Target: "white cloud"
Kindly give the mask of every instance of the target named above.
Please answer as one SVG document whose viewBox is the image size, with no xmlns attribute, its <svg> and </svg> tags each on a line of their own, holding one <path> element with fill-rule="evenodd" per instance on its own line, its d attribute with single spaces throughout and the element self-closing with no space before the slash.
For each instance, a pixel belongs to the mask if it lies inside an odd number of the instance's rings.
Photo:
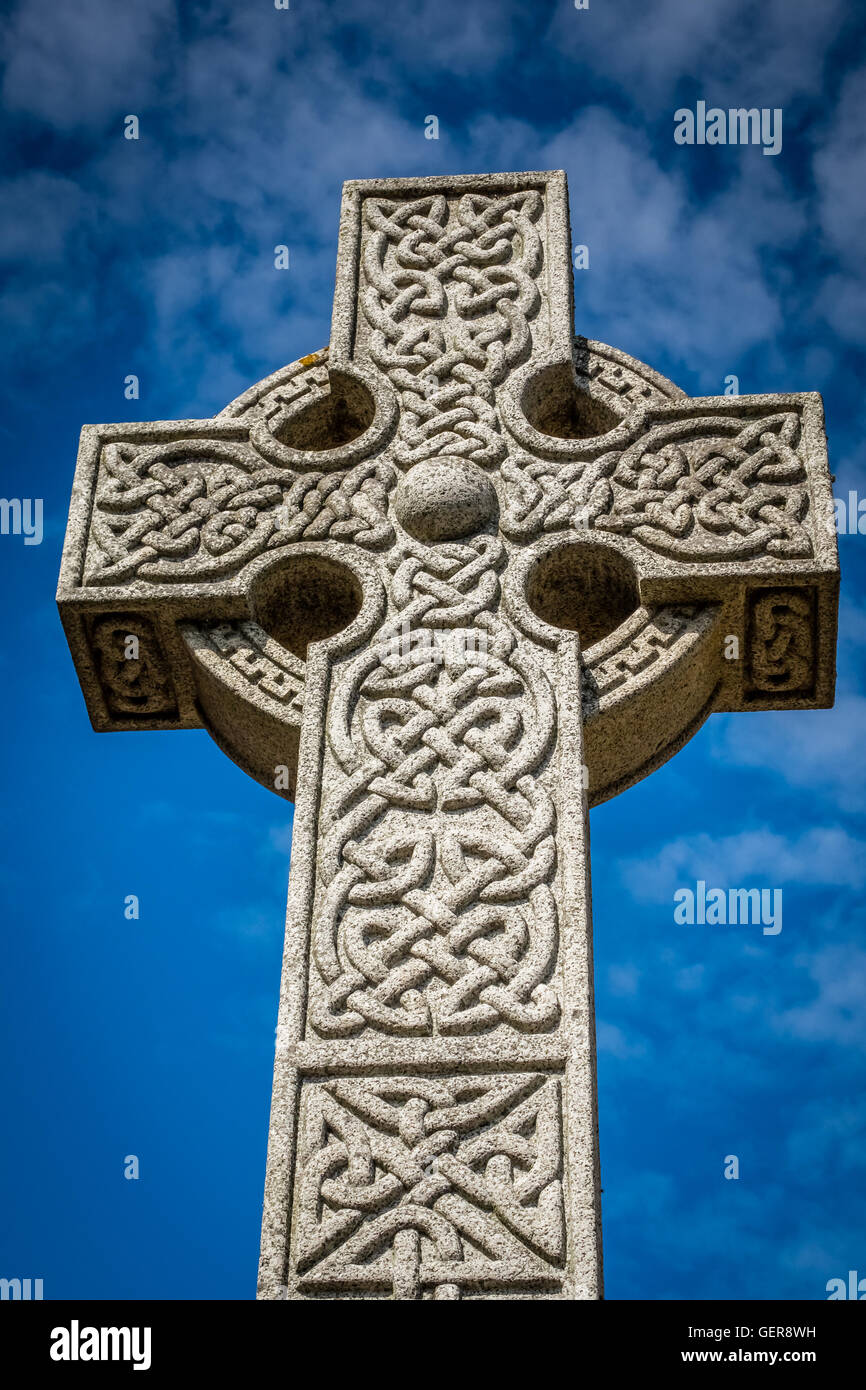
<svg viewBox="0 0 866 1390">
<path fill-rule="evenodd" d="M 744 163 L 733 182 L 701 207 L 695 207 L 683 168 L 665 168 L 654 158 L 648 136 L 601 108 L 591 108 L 546 142 L 540 153 L 546 167 L 565 166 L 569 176 L 573 239 L 590 247 L 590 269 L 575 276 L 577 330 L 624 348 L 649 361 L 673 360 L 702 376 L 702 390 L 721 391 L 723 379 L 749 350 L 778 334 L 783 322 L 781 294 L 764 263 L 764 248 L 793 245 L 805 226 L 802 208 L 789 197 L 779 174 Z M 764 383 L 754 382 L 749 389 L 762 390 Z M 729 312 L 732 301 L 739 305 L 737 314 Z"/>
<path fill-rule="evenodd" d="M 646 901 L 670 902 L 676 888 L 702 880 L 713 886 L 727 887 L 734 886 L 799 884 L 859 888 L 866 884 L 866 843 L 839 826 L 809 828 L 797 840 L 787 839 L 766 827 L 723 837 L 702 834 L 665 844 L 654 858 L 621 860 L 620 877 L 633 897 Z"/>
<path fill-rule="evenodd" d="M 87 230 L 92 229 L 92 219 L 88 214 L 87 200 L 82 190 L 71 178 L 37 170 L 7 180 L 3 186 L 3 217 L 0 221 L 0 259 L 11 261 L 31 261 L 37 257 L 44 266 L 56 264 L 75 257 L 80 240 Z"/>
<path fill-rule="evenodd" d="M 291 850 L 292 840 L 293 821 L 291 819 L 288 823 L 278 826 L 272 827 L 269 833 L 269 841 L 271 848 L 281 855 L 289 856 Z"/>
<path fill-rule="evenodd" d="M 633 997 L 637 995 L 640 981 L 640 972 L 634 964 L 612 965 L 608 971 L 608 990 L 613 997 Z"/>
<path fill-rule="evenodd" d="M 863 130 L 866 119 L 866 66 L 849 73 L 845 79 L 829 129 L 819 133 L 813 163 L 813 170 L 819 201 L 819 221 L 828 250 L 851 265 L 862 265 L 863 247 L 866 242 L 866 145 L 863 138 Z"/>
<path fill-rule="evenodd" d="M 833 709 L 826 711 L 778 711 L 747 716 L 724 716 L 725 724 L 714 733 L 710 743 L 713 755 L 719 761 L 741 767 L 766 769 L 783 778 L 789 785 L 829 797 L 840 810 L 857 812 L 866 809 L 866 777 L 864 773 L 864 738 L 866 734 L 866 696 L 851 693 L 839 696 Z"/>
<path fill-rule="evenodd" d="M 799 1114 L 795 1126 L 789 1131 L 786 1142 L 787 1160 L 792 1170 L 804 1176 L 820 1172 L 825 1180 L 830 1175 L 847 1174 L 858 1175 L 862 1172 L 866 1158 L 866 1117 L 860 1104 L 833 1096 L 815 1099 L 809 1102 Z"/>
<path fill-rule="evenodd" d="M 818 307 L 834 330 L 843 337 L 861 346 L 866 315 L 866 280 L 863 273 L 863 246 L 866 239 L 866 146 L 863 139 L 863 129 L 866 118 L 866 67 L 847 75 L 829 130 L 820 131 L 813 161 L 813 169 L 817 198 L 817 217 L 826 252 L 838 260 L 839 269 L 820 286 L 817 298 Z"/>
<path fill-rule="evenodd" d="M 122 117 L 137 112 L 153 97 L 155 81 L 163 71 L 164 57 L 176 34 L 176 12 L 173 0 L 138 0 L 133 4 L 116 4 L 109 0 L 77 0 L 74 5 L 57 4 L 54 0 L 26 0 L 5 23 L 3 39 L 8 56 L 1 94 L 6 109 L 44 120 L 67 132 L 116 120 L 118 138 L 122 138 Z"/>
<path fill-rule="evenodd" d="M 621 1028 L 599 1019 L 596 1026 L 596 1042 L 598 1052 L 608 1054 L 619 1060 L 627 1061 L 646 1056 L 648 1043 L 642 1039 L 631 1041 Z"/>
<path fill-rule="evenodd" d="M 66 283 L 90 288 L 93 308 L 72 294 L 63 326 L 37 296 L 31 324 L 19 320 L 23 344 L 97 340 L 116 279 L 141 287 L 142 351 L 153 349 L 187 414 L 219 409 L 239 388 L 327 339 L 341 181 L 346 177 L 500 168 L 565 166 L 570 176 L 574 238 L 589 245 L 591 270 L 576 277 L 578 328 L 654 362 L 678 364 L 712 393 L 755 347 L 771 371 L 771 343 L 792 314 L 803 320 L 810 289 L 777 279 L 769 253 L 798 246 L 808 228 L 804 201 L 793 197 L 776 162 L 746 151 L 719 191 L 697 206 L 686 161 L 653 157 L 646 120 L 590 105 L 555 130 L 492 111 L 450 130 L 446 102 L 416 95 L 414 78 L 442 69 L 481 77 L 512 58 L 524 19 L 519 7 L 495 6 L 495 22 L 474 7 L 458 8 L 447 24 L 436 0 L 414 6 L 409 34 L 403 14 L 365 2 L 319 12 L 314 29 L 280 12 L 210 4 L 200 12 L 196 31 L 178 44 L 174 6 L 164 0 L 117 8 L 107 0 L 85 0 L 73 10 L 42 0 L 29 0 L 6 24 L 11 57 L 5 79 L 8 106 L 52 122 L 64 134 L 120 118 L 132 107 L 142 116 L 142 140 L 104 139 L 78 167 L 77 179 L 37 173 L 29 184 L 6 183 L 0 194 L 22 206 L 7 232 L 7 252 L 30 257 L 36 275 L 52 255 L 66 260 Z M 786 70 L 791 91 L 807 78 L 836 27 L 837 2 L 810 13 L 805 43 L 806 10 L 774 2 L 749 15 L 746 40 L 732 40 L 744 2 L 723 11 L 667 0 L 651 16 L 635 3 L 580 14 L 561 6 L 546 39 L 580 47 L 604 42 L 607 59 L 598 65 L 634 99 L 637 62 L 642 82 L 671 81 L 691 53 L 724 53 L 726 80 L 749 70 L 748 53 L 762 50 L 761 71 L 768 84 Z M 278 241 L 291 245 L 296 267 L 281 286 L 266 263 Z M 846 153 L 854 98 L 842 97 L 835 148 Z M 837 194 L 837 160 L 828 153 L 820 172 L 829 209 Z M 424 140 L 423 120 L 430 105 L 443 122 L 440 141 Z M 623 25 L 652 30 L 652 42 L 618 42 Z M 843 238 L 844 216 L 824 210 L 825 235 Z M 537 50 L 523 46 L 520 58 L 529 72 Z M 171 110 L 170 131 L 161 126 L 161 111 Z M 764 390 L 765 379 L 740 385 Z"/>
<path fill-rule="evenodd" d="M 612 75 L 652 112 L 668 100 L 676 84 L 684 79 L 700 84 L 699 95 L 719 105 L 778 107 L 812 94 L 820 86 L 827 49 L 837 35 L 848 12 L 843 0 L 824 0 L 817 6 L 810 0 L 732 0 L 724 5 L 695 4 L 693 0 L 657 0 L 650 8 L 640 0 L 621 0 L 615 5 L 593 5 L 586 12 L 576 13 L 571 5 L 557 5 L 550 35 L 568 63 L 581 62 Z"/>
<path fill-rule="evenodd" d="M 866 997 L 866 951 L 853 944 L 835 944 L 803 958 L 798 962 L 815 985 L 814 997 L 807 1002 L 773 1013 L 772 1022 L 777 1031 L 807 1042 L 827 1042 L 850 1048 L 866 1046 L 866 1012 L 862 1003 Z"/>
</svg>

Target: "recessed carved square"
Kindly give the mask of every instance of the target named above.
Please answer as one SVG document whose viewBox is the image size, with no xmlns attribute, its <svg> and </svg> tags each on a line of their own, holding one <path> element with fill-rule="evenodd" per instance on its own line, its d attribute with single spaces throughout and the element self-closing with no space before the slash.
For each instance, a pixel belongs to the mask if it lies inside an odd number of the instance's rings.
<svg viewBox="0 0 866 1390">
<path fill-rule="evenodd" d="M 134 614 L 101 616 L 92 622 L 90 629 L 91 650 L 106 705 L 111 715 L 129 720 L 137 716 L 150 721 L 158 717 L 177 718 L 177 702 L 170 671 L 154 628 L 148 620 Z"/>
<path fill-rule="evenodd" d="M 303 1083 L 296 1174 L 292 1261 L 294 1296 L 341 1296 L 350 1291 L 372 1298 L 455 1300 L 467 1296 L 522 1289 L 550 1297 L 563 1283 L 566 1246 L 562 1188 L 563 1164 L 560 1078 L 536 1073 L 476 1076 L 357 1077 Z"/>
<path fill-rule="evenodd" d="M 815 682 L 815 657 L 816 595 L 811 588 L 774 588 L 754 591 L 750 594 L 747 621 L 747 693 L 757 697 L 771 696 L 777 700 L 811 695 Z"/>
</svg>

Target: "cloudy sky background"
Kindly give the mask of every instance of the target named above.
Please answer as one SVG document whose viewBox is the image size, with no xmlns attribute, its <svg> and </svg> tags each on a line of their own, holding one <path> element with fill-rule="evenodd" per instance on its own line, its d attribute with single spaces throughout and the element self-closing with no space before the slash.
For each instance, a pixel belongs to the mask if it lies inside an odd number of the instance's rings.
<svg viewBox="0 0 866 1390">
<path fill-rule="evenodd" d="M 367 0 L 199 3 L 25 0 L 2 18 L 4 132 L 0 197 L 2 495 L 45 498 L 44 544 L 0 536 L 5 622 L 0 664 L 5 772 L 1 843 L 4 1141 L 0 1165 L 0 1276 L 43 1277 L 46 1297 L 250 1298 L 254 1291 L 290 829 L 286 805 L 244 777 L 202 733 L 94 736 L 52 603 L 79 430 L 83 422 L 210 416 L 249 384 L 328 340 L 341 181 L 345 178 L 564 166 L 569 176 L 573 239 L 590 247 L 590 270 L 576 274 L 576 330 L 635 354 L 694 394 L 718 394 L 734 373 L 743 392 L 822 390 L 837 494 L 866 493 L 863 324 L 866 313 L 866 35 L 855 5 L 837 0 L 595 0 L 582 12 L 569 0 L 422 0 L 397 6 Z M 866 1040 L 865 537 L 844 536 L 838 701 L 834 712 L 716 716 L 669 766 L 592 816 L 606 1280 L 608 1298 L 825 1298 L 826 1280 L 866 1266 L 864 1055 Z M 701 878 L 714 885 L 783 888 L 783 932 L 675 925 L 672 892 Z M 710 105 L 783 108 L 783 152 L 675 145 L 673 112 L 702 98 Z M 274 271 L 275 244 L 291 246 L 291 271 Z M 725 1155 L 740 1156 L 740 1181 L 723 1179 Z M 123 1159 L 139 1155 L 141 1180 L 124 1181 Z M 124 920 L 126 894 L 141 897 L 140 921 Z M 124 400 L 126 374 L 140 376 L 141 400 Z M 125 115 L 140 117 L 140 140 L 123 139 Z M 424 139 L 427 115 L 439 117 L 439 141 Z"/>
</svg>

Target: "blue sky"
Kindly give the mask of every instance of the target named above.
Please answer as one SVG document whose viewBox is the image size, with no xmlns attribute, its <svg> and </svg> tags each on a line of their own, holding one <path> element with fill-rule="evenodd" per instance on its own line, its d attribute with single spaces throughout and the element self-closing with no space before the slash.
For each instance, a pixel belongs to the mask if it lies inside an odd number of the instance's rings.
<svg viewBox="0 0 866 1390">
<path fill-rule="evenodd" d="M 570 1 L 428 0 L 397 6 L 367 0 L 197 3 L 28 0 L 4 10 L 0 214 L 3 495 L 45 499 L 44 543 L 0 536 L 5 623 L 0 659 L 4 773 L 0 870 L 3 907 L 0 1276 L 43 1277 L 46 1297 L 251 1298 L 254 1293 L 291 810 L 231 765 L 203 733 L 93 734 L 52 601 L 81 423 L 211 415 L 250 383 L 327 342 L 342 179 L 563 166 L 569 177 L 574 240 L 590 247 L 590 269 L 576 274 L 576 330 L 637 355 L 695 395 L 720 393 L 733 373 L 743 393 L 819 389 L 824 395 L 837 494 L 866 496 L 863 321 L 866 316 L 866 35 L 855 5 L 835 0 L 594 0 L 581 12 Z M 866 719 L 866 538 L 843 535 L 838 700 L 833 712 L 716 716 L 667 768 L 592 814 L 592 837 L 606 1281 L 608 1298 L 824 1298 L 827 1279 L 866 1268 L 866 1011 Z M 672 893 L 694 881 L 784 889 L 783 932 L 676 925 Z M 783 151 L 674 144 L 674 110 L 696 103 L 783 109 Z M 291 246 L 291 271 L 273 270 L 276 243 Z M 141 1179 L 123 1179 L 124 1155 L 139 1155 Z M 740 1156 L 740 1180 L 723 1179 L 725 1155 Z M 139 115 L 140 140 L 123 139 L 125 115 Z M 140 400 L 124 400 L 127 374 L 140 376 Z M 141 900 L 139 921 L 123 917 L 128 893 Z M 423 138 L 427 115 L 439 117 L 439 141 Z"/>
</svg>

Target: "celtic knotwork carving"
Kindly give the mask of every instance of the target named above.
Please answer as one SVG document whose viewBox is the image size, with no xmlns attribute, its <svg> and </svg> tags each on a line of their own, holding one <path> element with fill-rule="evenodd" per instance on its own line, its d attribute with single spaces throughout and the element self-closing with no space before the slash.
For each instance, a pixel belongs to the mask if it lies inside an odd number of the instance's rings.
<svg viewBox="0 0 866 1390">
<path fill-rule="evenodd" d="M 519 456 L 506 460 L 500 472 L 508 485 L 506 510 L 500 520 L 501 530 L 513 540 L 530 540 L 542 532 L 550 532 L 567 528 L 587 529 L 611 512 L 614 504 L 614 494 L 610 478 L 621 456 L 614 451 L 592 460 L 557 464 L 549 460 Z"/>
<path fill-rule="evenodd" d="M 758 590 L 750 596 L 750 610 L 748 624 L 748 669 L 749 683 L 753 692 L 771 694 L 783 693 L 792 695 L 808 693 L 814 682 L 815 646 L 814 635 L 814 596 L 811 590 L 803 589 Z"/>
<path fill-rule="evenodd" d="M 693 398 L 624 352 L 573 336 L 572 244 L 563 171 L 346 182 L 329 348 L 282 367 L 210 419 L 91 425 L 83 429 L 57 602 L 95 728 L 200 728 L 261 785 L 296 803 L 258 1292 L 263 1299 L 594 1299 L 602 1296 L 588 812 L 673 756 L 714 710 L 829 707 L 833 701 L 838 569 L 822 407 L 817 393 Z"/>
<path fill-rule="evenodd" d="M 382 549 L 394 541 L 394 530 L 387 516 L 388 493 L 395 483 L 395 470 L 384 461 L 362 463 L 347 472 L 309 473 L 299 476 L 293 483 L 279 512 L 280 533 L 270 538 L 269 546 L 285 540 L 314 540 L 325 539 L 354 541 L 371 549 Z"/>
<path fill-rule="evenodd" d="M 295 1266 L 301 1286 L 310 1290 L 355 1288 L 367 1295 L 390 1291 L 396 1299 L 459 1299 L 462 1290 L 560 1285 L 562 1279 L 565 1245 L 562 1187 L 561 1099 L 559 1079 L 536 1074 L 504 1076 L 360 1078 L 305 1084 L 298 1149 Z"/>
<path fill-rule="evenodd" d="M 262 550 L 274 528 L 273 510 L 281 503 L 283 475 L 240 442 L 192 438 L 145 446 L 123 443 L 107 444 L 103 450 L 92 524 L 92 538 L 97 554 L 91 557 L 90 582 L 117 583 L 136 574 L 154 580 L 225 574 Z"/>
<path fill-rule="evenodd" d="M 720 415 L 654 425 L 626 450 L 608 452 L 595 459 L 560 464 L 547 460 L 508 461 L 502 471 L 511 485 L 502 530 L 516 539 L 529 539 L 544 530 L 593 528 L 633 537 L 654 550 L 680 560 L 721 560 L 763 554 L 796 558 L 812 555 L 812 542 L 802 522 L 810 507 L 805 464 L 798 451 L 800 423 L 796 412 L 783 412 L 750 420 Z"/>
<path fill-rule="evenodd" d="M 301 539 L 349 539 L 367 548 L 382 548 L 393 541 L 393 530 L 387 519 L 387 493 L 394 480 L 394 470 L 386 463 L 364 463 L 342 473 L 298 475 L 266 462 L 245 442 L 199 438 L 183 438 L 154 445 L 112 443 L 104 446 L 93 511 L 87 579 L 91 583 L 116 584 L 134 576 L 153 581 L 202 579 L 230 574 L 261 552 Z"/>
<path fill-rule="evenodd" d="M 153 625 L 146 619 L 134 614 L 119 614 L 97 618 L 93 623 L 90 634 L 95 663 L 104 697 L 110 713 L 121 718 L 144 717 L 148 719 L 174 717 L 177 713 L 177 702 L 172 678 Z"/>
<path fill-rule="evenodd" d="M 468 543 L 447 543 L 432 547 L 421 547 L 411 544 L 398 549 L 388 557 L 389 568 L 393 571 L 392 599 L 404 625 L 428 627 L 441 626 L 448 628 L 469 627 L 476 622 L 489 627 L 487 615 L 499 597 L 498 571 L 505 561 L 504 547 L 498 539 L 482 534 Z"/>
<path fill-rule="evenodd" d="M 543 206 L 540 193 L 530 190 L 493 197 L 467 192 L 453 206 L 440 194 L 402 202 L 370 197 L 364 202 L 363 311 L 371 330 L 369 348 L 372 358 L 390 380 L 400 396 L 401 419 L 393 456 L 401 468 L 442 453 L 464 457 L 489 468 L 507 455 L 494 402 L 494 389 L 515 365 L 529 357 L 532 345 L 530 322 L 540 303 L 537 279 L 542 263 L 541 243 L 535 224 Z"/>
<path fill-rule="evenodd" d="M 348 665 L 332 696 L 327 737 L 340 777 L 329 782 L 319 866 L 323 888 L 313 927 L 314 956 L 324 990 L 311 1009 L 316 1031 L 325 1036 L 352 1035 L 369 1026 L 398 1034 L 464 1034 L 506 1024 L 522 1030 L 549 1030 L 559 1018 L 559 1000 L 550 980 L 557 957 L 557 920 L 550 882 L 555 866 L 553 800 L 538 776 L 555 738 L 556 713 L 552 689 L 541 667 L 521 653 L 509 628 L 489 611 L 497 597 L 501 542 L 482 536 L 471 544 L 407 549 L 394 554 L 392 596 L 406 623 Z M 438 626 L 447 640 L 428 640 Z"/>
<path fill-rule="evenodd" d="M 709 417 L 695 434 L 689 422 L 658 427 L 621 456 L 613 478 L 620 487 L 612 517 L 605 519 L 604 529 L 634 533 L 646 543 L 661 549 L 675 542 L 675 552 L 683 558 L 701 558 L 708 552 L 727 556 L 766 552 L 774 555 L 801 556 L 811 554 L 811 541 L 800 523 L 808 508 L 805 465 L 795 450 L 799 435 L 799 418 L 792 412 L 748 421 Z"/>
</svg>

